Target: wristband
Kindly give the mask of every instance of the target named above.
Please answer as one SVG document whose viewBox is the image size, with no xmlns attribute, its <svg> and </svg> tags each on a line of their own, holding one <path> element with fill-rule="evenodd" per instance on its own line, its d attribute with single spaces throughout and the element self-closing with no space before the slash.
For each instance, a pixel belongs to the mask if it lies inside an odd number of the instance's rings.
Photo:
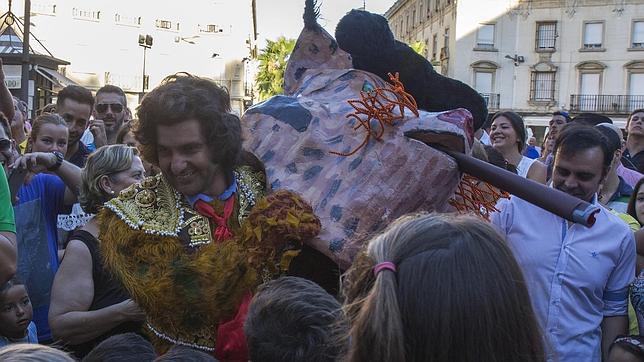
<svg viewBox="0 0 644 362">
<path fill-rule="evenodd" d="M 61 152 L 57 151 L 50 152 L 56 156 L 56 164 L 48 168 L 48 171 L 55 171 L 59 169 L 62 164 L 64 160 L 64 156 Z"/>
</svg>

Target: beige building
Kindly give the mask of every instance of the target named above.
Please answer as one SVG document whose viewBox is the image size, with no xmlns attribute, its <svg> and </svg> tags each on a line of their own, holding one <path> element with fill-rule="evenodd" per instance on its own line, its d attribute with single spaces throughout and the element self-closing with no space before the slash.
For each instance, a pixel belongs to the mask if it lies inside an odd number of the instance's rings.
<svg viewBox="0 0 644 362">
<path fill-rule="evenodd" d="M 180 71 L 211 78 L 230 90 L 234 113 L 241 113 L 244 109 L 244 101 L 250 101 L 252 84 L 249 61 L 256 52 L 255 0 L 186 0 L 179 2 L 144 0 L 31 0 L 31 31 L 55 57 L 69 61 L 69 65 L 59 67 L 59 72 L 69 79 L 94 91 L 106 84 L 114 84 L 124 89 L 128 95 L 128 104 L 133 110 L 143 92 L 155 87 L 166 76 Z M 152 46 L 146 50 L 139 43 L 139 35 L 152 37 Z M 19 17 L 24 13 L 23 2 L 14 1 L 13 10 Z M 143 80 L 144 52 L 145 62 L 146 88 Z"/>
<path fill-rule="evenodd" d="M 622 126 L 629 112 L 637 108 L 644 108 L 644 0 L 398 0 L 385 14 L 397 39 L 409 43 L 420 41 L 426 45 L 426 57 L 431 60 L 437 71 L 467 83 L 484 95 L 491 113 L 500 109 L 517 111 L 525 117 L 526 123 L 538 126 L 546 125 L 551 112 L 558 110 L 567 110 L 574 114 L 581 112 L 596 112 L 608 115 Z"/>
</svg>

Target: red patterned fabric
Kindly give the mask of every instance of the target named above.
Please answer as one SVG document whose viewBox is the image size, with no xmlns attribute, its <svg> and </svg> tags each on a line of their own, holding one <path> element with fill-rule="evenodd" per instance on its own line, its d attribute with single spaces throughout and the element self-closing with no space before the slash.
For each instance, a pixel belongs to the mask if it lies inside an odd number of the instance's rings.
<svg viewBox="0 0 644 362">
<path fill-rule="evenodd" d="M 210 204 L 202 200 L 197 200 L 195 203 L 195 210 L 202 215 L 212 220 L 216 226 L 213 236 L 215 241 L 220 242 L 232 237 L 233 235 L 227 224 L 228 224 L 228 220 L 232 214 L 234 207 L 234 194 L 226 200 L 224 205 L 223 216 L 218 215 Z"/>
</svg>

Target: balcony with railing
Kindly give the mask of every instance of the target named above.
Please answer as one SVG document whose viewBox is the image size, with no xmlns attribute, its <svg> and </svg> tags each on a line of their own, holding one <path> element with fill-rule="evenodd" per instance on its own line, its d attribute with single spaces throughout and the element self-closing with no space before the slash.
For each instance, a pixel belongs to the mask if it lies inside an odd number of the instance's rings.
<svg viewBox="0 0 644 362">
<path fill-rule="evenodd" d="M 484 99 L 488 109 L 488 111 L 497 110 L 499 109 L 500 99 L 500 94 L 490 93 L 480 93 L 480 94 L 483 98 Z"/>
<path fill-rule="evenodd" d="M 613 114 L 627 114 L 636 109 L 644 108 L 644 95 L 570 95 L 570 112 L 591 112 Z"/>
</svg>

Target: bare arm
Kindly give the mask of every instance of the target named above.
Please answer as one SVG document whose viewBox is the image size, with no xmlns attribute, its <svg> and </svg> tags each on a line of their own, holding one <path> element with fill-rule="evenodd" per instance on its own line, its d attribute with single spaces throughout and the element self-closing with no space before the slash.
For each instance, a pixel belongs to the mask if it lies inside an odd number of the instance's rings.
<svg viewBox="0 0 644 362">
<path fill-rule="evenodd" d="M 610 346 L 619 334 L 620 335 L 628 334 L 628 316 L 613 316 L 611 317 L 605 316 L 601 324 L 602 336 L 602 345 L 601 343 L 602 350 L 603 360 L 606 360 L 608 356 L 608 351 Z"/>
<path fill-rule="evenodd" d="M 16 272 L 17 264 L 16 235 L 11 232 L 0 232 L 0 285 L 2 285 L 12 278 Z"/>
<path fill-rule="evenodd" d="M 547 166 L 539 161 L 537 159 L 531 166 L 527 174 L 527 178 L 543 184 L 547 183 L 546 182 L 547 174 Z"/>
<path fill-rule="evenodd" d="M 77 202 L 77 196 L 79 191 L 79 187 L 81 183 L 81 169 L 77 166 L 65 160 L 55 172 L 67 186 L 65 191 L 64 200 L 64 205 L 71 205 Z M 14 167 L 19 168 L 26 168 L 35 174 L 45 172 L 56 165 L 57 159 L 54 153 L 40 152 L 26 154 L 15 161 Z"/>
<path fill-rule="evenodd" d="M 9 121 L 10 121 L 14 118 L 15 112 L 13 98 L 9 90 L 5 84 L 5 75 L 2 66 L 3 64 L 0 58 L 0 112 L 1 110 Z"/>
<path fill-rule="evenodd" d="M 644 255 L 644 228 L 640 229 L 634 233 L 635 235 L 636 247 L 636 251 L 638 255 Z"/>
<path fill-rule="evenodd" d="M 92 262 L 91 255 L 86 245 L 77 240 L 70 240 L 61 265 L 55 277 L 52 289 L 51 302 L 49 313 L 49 323 L 53 334 L 56 338 L 73 345 L 89 341 L 105 333 L 124 322 L 132 320 L 142 320 L 144 316 L 135 303 L 129 300 L 94 311 L 88 311 L 94 296 L 94 285 L 92 277 Z"/>
</svg>

